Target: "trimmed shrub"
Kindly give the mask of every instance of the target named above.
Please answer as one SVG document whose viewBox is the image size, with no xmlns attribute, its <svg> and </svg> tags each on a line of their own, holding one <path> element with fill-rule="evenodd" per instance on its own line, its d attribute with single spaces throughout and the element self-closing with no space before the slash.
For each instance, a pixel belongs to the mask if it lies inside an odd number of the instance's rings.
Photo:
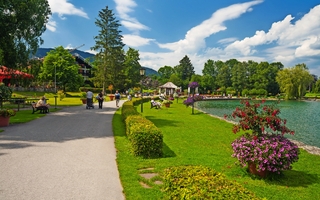
<svg viewBox="0 0 320 200">
<path fill-rule="evenodd" d="M 133 105 L 133 101 L 127 101 L 125 102 L 124 102 L 121 109 L 123 110 L 121 110 L 122 112 L 121 111 L 122 119 L 125 120 L 126 120 L 126 118 L 132 115 L 139 115 L 141 114 L 137 112 Z"/>
<path fill-rule="evenodd" d="M 137 116 L 129 116 L 126 120 L 126 132 L 129 140 L 130 140 L 132 151 L 135 156 L 141 156 L 145 158 L 153 158 L 160 157 L 162 156 L 163 136 L 160 129 L 159 129 L 150 121 L 141 116 L 135 115 Z"/>
<path fill-rule="evenodd" d="M 259 199 L 261 198 L 256 197 L 254 193 L 248 190 L 238 183 L 233 181 L 228 180 L 222 173 L 219 173 L 212 169 L 207 167 L 201 166 L 180 166 L 176 167 L 172 167 L 165 170 L 162 175 L 164 182 L 163 188 L 167 199 L 178 199 L 176 200 L 185 199 L 222 199 L 220 200 L 229 199 L 246 199 L 250 200 Z"/>
</svg>

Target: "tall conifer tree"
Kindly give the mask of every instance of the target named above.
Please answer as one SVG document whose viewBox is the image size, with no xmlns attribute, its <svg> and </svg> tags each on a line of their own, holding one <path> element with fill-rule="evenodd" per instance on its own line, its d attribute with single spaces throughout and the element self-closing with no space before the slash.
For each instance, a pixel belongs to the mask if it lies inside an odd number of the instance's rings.
<svg viewBox="0 0 320 200">
<path fill-rule="evenodd" d="M 94 24 L 100 28 L 99 35 L 94 37 L 96 44 L 91 49 L 98 52 L 96 55 L 96 58 L 99 62 L 95 65 L 93 82 L 97 85 L 102 86 L 104 91 L 109 85 L 114 85 L 113 89 L 118 89 L 124 80 L 123 72 L 124 66 L 124 59 L 125 57 L 123 49 L 124 45 L 122 41 L 122 37 L 121 32 L 118 28 L 121 26 L 118 20 L 116 20 L 112 11 L 108 9 L 108 5 L 103 9 L 99 12 L 99 17 Z"/>
</svg>

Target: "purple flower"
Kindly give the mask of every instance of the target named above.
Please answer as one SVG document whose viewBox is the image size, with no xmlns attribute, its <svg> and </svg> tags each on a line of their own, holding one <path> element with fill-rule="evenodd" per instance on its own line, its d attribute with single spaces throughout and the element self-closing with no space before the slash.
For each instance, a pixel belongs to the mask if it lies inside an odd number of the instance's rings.
<svg viewBox="0 0 320 200">
<path fill-rule="evenodd" d="M 279 173 L 284 170 L 291 169 L 291 163 L 298 161 L 299 149 L 296 145 L 282 135 L 270 134 L 264 133 L 254 140 L 253 136 L 247 133 L 234 141 L 232 144 L 232 147 L 234 152 L 232 156 L 237 158 L 241 165 L 245 166 L 249 160 L 256 163 L 258 167 L 257 170 L 259 171 L 264 169 L 273 172 Z"/>
<path fill-rule="evenodd" d="M 192 88 L 196 88 L 200 86 L 199 85 L 198 82 L 193 82 L 189 83 L 188 87 Z"/>
</svg>

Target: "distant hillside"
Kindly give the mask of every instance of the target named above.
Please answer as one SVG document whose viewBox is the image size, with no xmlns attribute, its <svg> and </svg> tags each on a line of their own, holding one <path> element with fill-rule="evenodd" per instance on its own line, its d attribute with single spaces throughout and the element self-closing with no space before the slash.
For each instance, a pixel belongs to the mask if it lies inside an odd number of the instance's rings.
<svg viewBox="0 0 320 200">
<path fill-rule="evenodd" d="M 34 56 L 41 58 L 45 57 L 49 51 L 53 50 L 53 48 L 39 48 Z M 74 54 L 76 53 L 78 54 L 84 58 L 93 57 L 94 57 L 94 54 L 93 54 L 86 52 L 78 50 L 75 50 L 70 53 Z"/>
<path fill-rule="evenodd" d="M 42 58 L 46 56 L 49 51 L 53 50 L 53 48 L 39 48 L 34 56 L 40 58 Z M 76 54 L 78 54 L 82 57 L 86 59 L 87 58 L 93 58 L 94 56 L 95 55 L 87 52 L 86 52 L 78 50 L 74 50 L 73 52 L 72 50 L 72 54 L 78 53 Z M 146 73 L 147 77 L 149 75 L 159 75 L 158 72 L 150 68 L 146 67 L 143 68 L 146 68 Z"/>
</svg>

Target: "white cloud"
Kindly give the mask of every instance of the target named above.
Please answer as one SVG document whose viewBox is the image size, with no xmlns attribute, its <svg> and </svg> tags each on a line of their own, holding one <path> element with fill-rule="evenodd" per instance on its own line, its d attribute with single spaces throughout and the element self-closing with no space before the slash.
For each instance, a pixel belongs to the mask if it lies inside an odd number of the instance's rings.
<svg viewBox="0 0 320 200">
<path fill-rule="evenodd" d="M 72 4 L 67 1 L 69 0 L 48 0 L 52 13 L 55 14 L 55 13 L 59 15 L 60 18 L 65 19 L 64 15 L 75 15 L 89 19 L 88 18 L 87 12 L 86 14 L 81 7 L 80 9 L 77 8 Z"/>
<path fill-rule="evenodd" d="M 205 39 L 213 34 L 228 29 L 224 25 L 224 21 L 231 20 L 237 18 L 243 14 L 252 10 L 251 6 L 264 2 L 259 0 L 257 1 L 253 1 L 244 3 L 234 4 L 230 6 L 218 10 L 212 14 L 211 18 L 204 21 L 199 25 L 194 27 L 187 32 L 184 39 L 177 42 L 170 43 L 164 44 L 159 44 L 159 47 L 169 49 L 176 52 L 195 53 L 201 49 L 206 47 Z"/>
<path fill-rule="evenodd" d="M 313 36 L 308 39 L 307 39 L 296 49 L 295 56 L 298 57 L 318 56 L 320 56 L 320 49 L 315 49 L 311 48 L 311 45 L 316 44 L 318 37 Z"/>
<path fill-rule="evenodd" d="M 223 44 L 225 44 L 233 42 L 237 40 L 238 39 L 233 37 L 231 38 L 227 38 L 219 40 L 218 43 Z"/>
<path fill-rule="evenodd" d="M 138 30 L 148 30 L 149 28 L 135 20 L 130 21 L 124 20 L 123 21 L 122 19 L 121 24 L 129 30 L 134 32 L 138 34 Z"/>
<path fill-rule="evenodd" d="M 278 46 L 276 48 L 272 48 L 265 51 L 269 54 L 269 59 L 274 61 L 281 62 L 285 65 L 287 64 L 291 64 L 295 59 L 304 57 L 307 62 L 308 58 L 306 57 L 320 56 L 320 49 L 316 48 L 320 43 L 319 39 L 320 37 L 320 4 L 311 9 L 309 13 L 305 14 L 300 20 L 297 20 L 295 24 L 291 22 L 294 18 L 290 15 L 287 16 L 281 21 L 273 23 L 271 27 L 267 33 L 263 31 L 256 31 L 255 35 L 251 37 L 247 37 L 240 41 L 236 41 L 228 46 L 225 50 L 229 52 L 239 52 L 243 55 L 252 55 L 256 53 L 262 53 L 255 50 L 255 47 L 261 45 L 268 44 L 272 42 L 276 42 Z"/>
<path fill-rule="evenodd" d="M 48 1 L 52 14 L 58 14 L 59 18 L 63 20 L 66 20 L 66 16 L 65 18 L 64 15 L 75 15 L 89 19 L 88 15 L 81 9 L 76 8 L 73 4 L 69 3 L 68 0 L 48 0 Z M 57 22 L 53 19 L 52 15 L 46 25 L 46 26 L 49 31 L 55 32 L 57 28 Z"/>
<path fill-rule="evenodd" d="M 138 33 L 138 31 L 143 30 L 148 30 L 150 29 L 146 26 L 142 24 L 135 18 L 128 14 L 134 11 L 133 8 L 134 8 L 138 5 L 132 0 L 114 0 L 114 1 L 116 4 L 116 9 L 118 13 L 120 18 L 122 19 L 121 22 L 122 25 L 131 31 Z"/>
<path fill-rule="evenodd" d="M 134 47 L 138 47 L 150 44 L 150 42 L 154 41 L 154 39 L 143 38 L 137 35 L 133 35 L 125 34 L 127 35 L 123 35 L 123 43 L 127 45 L 127 46 Z"/>
<path fill-rule="evenodd" d="M 54 32 L 56 31 L 57 24 L 56 21 L 51 20 L 51 17 L 46 25 L 46 28 L 51 31 Z"/>
</svg>

